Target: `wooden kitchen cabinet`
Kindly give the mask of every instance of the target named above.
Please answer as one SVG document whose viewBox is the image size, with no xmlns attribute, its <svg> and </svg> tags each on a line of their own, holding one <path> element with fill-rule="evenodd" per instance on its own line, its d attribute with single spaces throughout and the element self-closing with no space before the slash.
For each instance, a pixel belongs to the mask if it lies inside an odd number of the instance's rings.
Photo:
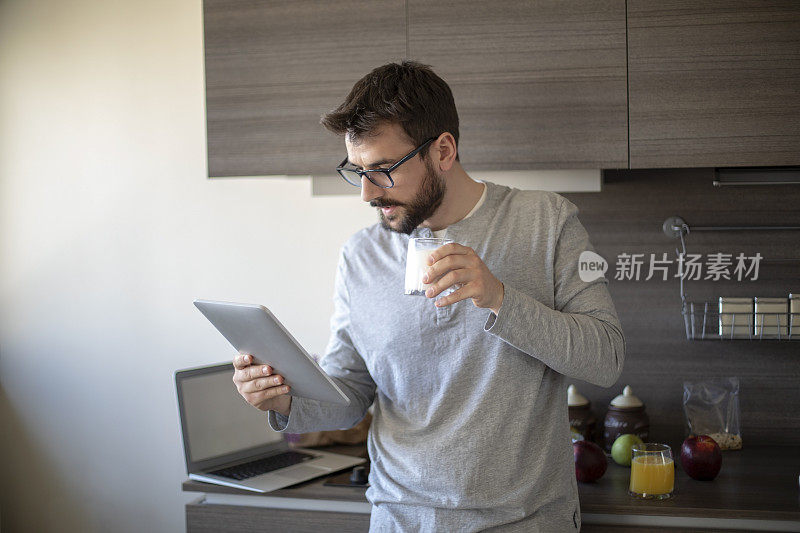
<svg viewBox="0 0 800 533">
<path fill-rule="evenodd" d="M 429 3 L 418 0 L 277 1 L 204 0 L 208 163 L 209 176 L 306 175 L 332 176 L 344 153 L 343 141 L 320 127 L 318 117 L 340 104 L 356 80 L 378 65 L 408 57 L 430 64 L 452 87 L 461 119 L 459 144 L 462 163 L 468 171 L 579 168 L 643 168 L 800 165 L 800 3 L 790 0 L 747 0 L 698 2 L 686 0 L 579 0 L 496 1 L 451 0 Z"/>
<path fill-rule="evenodd" d="M 319 125 L 319 116 L 339 105 L 359 78 L 376 66 L 403 58 L 406 52 L 406 19 L 404 3 L 393 0 L 345 0 L 333 2 L 294 0 L 290 2 L 261 0 L 203 0 L 204 21 L 207 122 L 208 176 L 229 176 L 334 174 L 336 166 L 345 155 L 343 141 Z"/>
<path fill-rule="evenodd" d="M 625 0 L 539 0 L 534 2 L 465 0 L 446 0 L 432 3 L 419 0 L 408 0 L 408 56 L 432 66 L 452 87 L 460 118 L 460 157 L 467 170 L 554 169 L 563 168 L 624 168 L 628 166 L 625 25 Z"/>
<path fill-rule="evenodd" d="M 252 506 L 248 507 L 233 505 L 205 505 L 201 500 L 185 505 L 186 533 L 217 533 L 221 532 L 232 533 L 318 533 L 322 531 L 332 531 L 336 533 L 369 533 L 370 514 L 313 511 L 290 509 L 263 508 Z"/>
<path fill-rule="evenodd" d="M 452 1 L 429 3 L 397 0 L 324 2 L 303 0 L 291 2 L 229 0 L 204 0 L 208 160 L 208 176 L 297 175 L 331 175 L 344 153 L 342 141 L 319 126 L 319 116 L 339 104 L 357 79 L 378 65 L 408 57 L 430 64 L 452 86 L 461 118 L 461 157 L 468 170 L 494 169 L 627 168 L 627 113 L 625 65 L 625 0 L 502 2 Z"/>
<path fill-rule="evenodd" d="M 692 0 L 627 0 L 629 66 L 630 146 L 630 168 L 794 165 L 800 164 L 800 3 L 792 0 L 714 0 L 699 2 Z"/>
</svg>

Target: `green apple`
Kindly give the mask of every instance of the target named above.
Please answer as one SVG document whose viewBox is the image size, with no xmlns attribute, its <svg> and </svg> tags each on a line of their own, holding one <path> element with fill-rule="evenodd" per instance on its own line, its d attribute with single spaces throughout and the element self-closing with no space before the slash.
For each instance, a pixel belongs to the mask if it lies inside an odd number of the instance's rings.
<svg viewBox="0 0 800 533">
<path fill-rule="evenodd" d="M 643 442 L 639 437 L 633 434 L 622 434 L 614 442 L 612 446 L 611 453 L 613 460 L 618 464 L 624 466 L 630 466 L 632 457 L 632 446 L 636 444 L 642 444 Z"/>
</svg>

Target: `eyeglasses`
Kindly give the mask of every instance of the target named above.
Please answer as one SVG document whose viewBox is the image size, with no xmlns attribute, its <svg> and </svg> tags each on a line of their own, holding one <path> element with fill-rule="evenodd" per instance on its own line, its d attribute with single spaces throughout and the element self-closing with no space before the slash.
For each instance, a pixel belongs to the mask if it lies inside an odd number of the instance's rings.
<svg viewBox="0 0 800 533">
<path fill-rule="evenodd" d="M 386 169 L 359 169 L 352 165 L 347 166 L 348 162 L 347 156 L 336 169 L 340 176 L 351 185 L 361 187 L 362 177 L 366 177 L 371 182 L 377 186 L 383 188 L 390 188 L 394 186 L 394 182 L 391 176 L 391 172 L 395 170 L 402 164 L 413 157 L 430 143 L 438 137 L 432 137 L 398 161 L 390 167 Z"/>
</svg>

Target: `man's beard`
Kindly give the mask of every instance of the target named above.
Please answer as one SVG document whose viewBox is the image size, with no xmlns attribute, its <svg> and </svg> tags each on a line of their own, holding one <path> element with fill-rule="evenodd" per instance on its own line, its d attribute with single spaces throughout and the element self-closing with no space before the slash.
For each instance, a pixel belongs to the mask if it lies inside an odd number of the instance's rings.
<svg viewBox="0 0 800 533">
<path fill-rule="evenodd" d="M 397 228 L 390 225 L 391 218 L 396 219 L 398 215 L 390 215 L 390 220 L 379 210 L 379 217 L 381 225 L 384 229 L 400 233 L 409 234 L 423 222 L 432 216 L 442 203 L 446 190 L 446 185 L 443 179 L 436 174 L 431 163 L 425 160 L 426 171 L 419 192 L 409 203 L 403 204 L 382 201 L 378 199 L 371 201 L 370 205 L 374 207 L 389 207 L 394 205 L 403 207 L 406 211 Z"/>
</svg>

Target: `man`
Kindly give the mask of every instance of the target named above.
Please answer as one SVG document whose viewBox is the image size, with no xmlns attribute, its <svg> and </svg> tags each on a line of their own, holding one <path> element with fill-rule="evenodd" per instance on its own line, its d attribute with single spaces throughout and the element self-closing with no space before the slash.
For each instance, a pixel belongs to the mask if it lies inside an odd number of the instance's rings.
<svg viewBox="0 0 800 533">
<path fill-rule="evenodd" d="M 592 249 L 574 205 L 556 193 L 518 190 L 472 179 L 462 168 L 458 156 L 458 118 L 450 88 L 426 66 L 408 61 L 379 67 L 357 82 L 343 104 L 321 120 L 325 128 L 345 136 L 347 157 L 338 170 L 345 179 L 362 187 L 362 200 L 379 209 L 380 223 L 356 233 L 342 248 L 336 277 L 331 336 L 321 365 L 352 401 L 347 407 L 291 396 L 272 368 L 250 366 L 251 357 L 236 357 L 234 381 L 243 398 L 266 412 L 272 429 L 294 433 L 350 428 L 360 421 L 374 401 L 374 412 L 368 440 L 371 469 L 366 497 L 372 504 L 371 531 L 575 531 L 581 528 L 566 401 L 566 379 L 575 378 L 609 388 L 621 373 L 625 348 L 623 334 L 603 277 L 587 284 L 578 275 L 579 253 Z M 433 284 L 424 297 L 404 295 L 404 268 L 409 238 L 442 235 L 455 241 L 432 252 L 427 275 Z M 462 287 L 443 298 L 439 293 L 457 283 Z"/>
</svg>

